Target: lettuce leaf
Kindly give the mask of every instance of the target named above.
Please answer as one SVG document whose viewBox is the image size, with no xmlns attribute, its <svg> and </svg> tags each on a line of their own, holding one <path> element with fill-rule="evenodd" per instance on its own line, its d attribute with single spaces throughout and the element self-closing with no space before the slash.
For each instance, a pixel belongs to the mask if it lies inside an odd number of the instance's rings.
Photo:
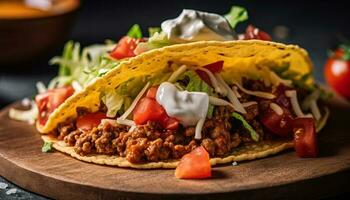
<svg viewBox="0 0 350 200">
<path fill-rule="evenodd" d="M 257 142 L 258 140 L 259 142 L 259 136 L 258 134 L 250 125 L 244 118 L 243 116 L 235 112 L 233 114 L 232 112 L 232 117 L 240 121 L 241 121 L 242 125 L 248 130 L 252 139 Z"/>
<path fill-rule="evenodd" d="M 161 32 L 161 28 L 159 27 L 149 27 L 148 29 L 149 33 L 149 37 L 151 37 L 156 33 L 160 33 Z"/>
<path fill-rule="evenodd" d="M 248 13 L 246 9 L 242 7 L 238 6 L 232 6 L 230 12 L 224 16 L 228 21 L 233 29 L 234 28 L 235 28 L 238 23 L 241 22 L 246 21 L 248 18 Z"/>
<path fill-rule="evenodd" d="M 130 37 L 135 38 L 137 39 L 142 38 L 142 31 L 139 25 L 138 24 L 134 24 L 130 29 L 127 34 Z"/>
<path fill-rule="evenodd" d="M 192 92 L 196 91 L 197 92 L 204 92 L 208 94 L 208 95 L 212 95 L 213 93 L 213 89 L 206 83 L 193 71 L 189 71 L 184 74 L 184 75 L 190 78 L 188 79 L 190 80 L 186 87 L 186 90 Z M 211 118 L 213 114 L 214 108 L 215 107 L 211 104 L 209 104 L 207 116 L 209 118 Z"/>
<path fill-rule="evenodd" d="M 108 91 L 110 92 L 106 92 L 101 98 L 102 102 L 106 105 L 107 109 L 107 117 L 114 118 L 119 110 L 122 108 L 124 102 L 124 98 L 118 94 L 117 95 L 116 91 Z"/>
<path fill-rule="evenodd" d="M 42 152 L 45 153 L 53 151 L 53 148 L 52 147 L 53 143 L 49 141 L 45 141 L 42 147 Z"/>
</svg>

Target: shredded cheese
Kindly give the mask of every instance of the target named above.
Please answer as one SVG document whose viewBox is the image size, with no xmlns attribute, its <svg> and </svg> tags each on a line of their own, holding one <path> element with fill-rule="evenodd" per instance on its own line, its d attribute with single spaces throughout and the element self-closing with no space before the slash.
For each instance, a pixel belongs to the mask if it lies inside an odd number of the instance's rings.
<svg viewBox="0 0 350 200">
<path fill-rule="evenodd" d="M 257 104 L 257 102 L 255 101 L 251 101 L 243 103 L 242 102 L 243 107 L 249 107 L 249 106 Z"/>
<path fill-rule="evenodd" d="M 180 66 L 170 77 L 169 76 L 168 82 L 172 83 L 176 81 L 181 74 L 187 70 L 187 66 L 185 65 Z"/>
<path fill-rule="evenodd" d="M 299 117 L 308 117 L 311 115 L 305 115 L 302 111 L 300 107 L 298 102 L 296 90 L 286 90 L 285 93 L 286 96 L 290 98 L 293 110 L 295 114 Z"/>
<path fill-rule="evenodd" d="M 247 113 L 240 101 L 239 101 L 237 97 L 233 91 L 224 80 L 222 83 L 223 85 L 227 91 L 227 98 L 229 99 L 233 106 L 236 111 L 242 113 L 242 114 L 246 114 Z M 217 75 L 222 79 L 220 74 Z"/>
<path fill-rule="evenodd" d="M 209 100 L 210 104 L 217 106 L 229 106 L 233 107 L 233 105 L 229 102 L 225 100 L 215 97 L 211 96 L 209 96 Z"/>
<path fill-rule="evenodd" d="M 225 82 L 221 76 L 220 73 L 214 73 L 214 75 L 220 85 L 221 90 L 222 88 L 222 92 L 221 96 L 222 94 L 225 98 L 227 96 L 228 92 L 228 90 L 225 86 Z"/>
<path fill-rule="evenodd" d="M 213 86 L 215 91 L 220 94 L 224 94 L 222 93 L 224 92 L 220 86 L 220 85 L 211 71 L 205 68 L 197 68 L 198 70 L 203 71 L 208 75 L 212 85 Z"/>
<path fill-rule="evenodd" d="M 133 126 L 132 125 L 128 131 L 129 133 L 134 131 L 137 127 L 138 126 L 134 125 Z"/>
<path fill-rule="evenodd" d="M 279 77 L 276 73 L 271 70 L 269 70 L 270 72 L 270 79 L 275 83 L 273 84 L 277 85 L 281 83 L 287 86 L 292 86 L 292 81 L 290 80 L 286 80 Z"/>
<path fill-rule="evenodd" d="M 241 98 L 241 96 L 239 92 L 238 91 L 238 87 L 237 86 L 233 86 L 233 91 L 237 97 L 237 98 Z"/>
<path fill-rule="evenodd" d="M 314 118 L 318 121 L 320 120 L 321 116 L 319 108 L 318 108 L 316 100 L 311 100 L 310 104 L 310 108 Z"/>
<path fill-rule="evenodd" d="M 202 135 L 201 134 L 203 126 L 205 121 L 205 117 L 203 118 L 201 118 L 197 123 L 195 130 L 195 137 L 193 138 L 197 139 L 201 139 Z"/>
<path fill-rule="evenodd" d="M 254 91 L 248 90 L 242 87 L 240 84 L 236 83 L 234 84 L 238 86 L 237 87 L 245 93 L 250 95 L 255 96 L 262 98 L 269 99 L 274 99 L 276 96 L 274 94 L 265 92 L 258 91 Z"/>
<path fill-rule="evenodd" d="M 116 120 L 121 119 L 126 119 L 134 109 L 136 105 L 143 95 L 147 90 L 149 88 L 150 84 L 150 82 L 148 82 L 136 97 L 130 106 L 125 112 L 123 112 L 125 113 Z"/>
<path fill-rule="evenodd" d="M 318 132 L 325 126 L 330 114 L 330 112 L 328 108 L 326 107 L 324 107 L 325 111 L 325 112 L 322 118 L 317 122 L 316 131 L 317 132 Z"/>
<path fill-rule="evenodd" d="M 282 115 L 283 114 L 283 110 L 278 104 L 274 103 L 270 103 L 270 108 L 278 115 Z"/>
<path fill-rule="evenodd" d="M 134 121 L 127 119 L 116 118 L 118 119 L 116 120 L 118 124 L 124 125 L 131 126 L 131 127 L 136 125 Z"/>
</svg>

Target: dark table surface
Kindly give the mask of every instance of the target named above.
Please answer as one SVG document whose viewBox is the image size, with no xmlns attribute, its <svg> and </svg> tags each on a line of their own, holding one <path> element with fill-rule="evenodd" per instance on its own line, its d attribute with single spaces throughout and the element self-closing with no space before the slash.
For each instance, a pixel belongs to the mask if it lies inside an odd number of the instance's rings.
<svg viewBox="0 0 350 200">
<path fill-rule="evenodd" d="M 281 1 L 211 1 L 199 0 L 155 1 L 135 1 L 92 0 L 84 1 L 77 15 L 76 21 L 69 38 L 80 42 L 84 45 L 96 43 L 101 43 L 106 39 L 116 40 L 126 33 L 132 24 L 137 23 L 143 27 L 145 34 L 149 26 L 157 26 L 166 19 L 176 17 L 184 7 L 223 14 L 228 12 L 233 3 L 246 7 L 249 12 L 249 23 L 253 24 L 274 35 L 275 28 L 282 26 L 288 28 L 288 37 L 280 40 L 282 42 L 300 45 L 308 51 L 314 63 L 314 75 L 319 82 L 324 82 L 323 75 L 323 66 L 327 56 L 327 51 L 345 38 L 350 38 L 350 27 L 348 23 L 350 12 L 341 2 L 333 1 L 313 2 L 293 1 L 289 2 Z M 26 64 L 21 70 L 12 70 L 10 66 L 0 66 L 0 108 L 16 100 L 35 94 L 35 82 L 40 81 L 48 82 L 57 72 L 56 68 L 47 64 L 50 57 L 61 53 L 63 43 L 60 48 L 47 54 L 35 62 Z M 0 177 L 0 199 L 45 199 L 44 197 L 28 192 L 14 185 Z M 347 199 L 349 192 L 333 198 L 340 199 Z M 238 33 L 243 30 L 248 23 L 244 23 L 238 26 Z"/>
</svg>

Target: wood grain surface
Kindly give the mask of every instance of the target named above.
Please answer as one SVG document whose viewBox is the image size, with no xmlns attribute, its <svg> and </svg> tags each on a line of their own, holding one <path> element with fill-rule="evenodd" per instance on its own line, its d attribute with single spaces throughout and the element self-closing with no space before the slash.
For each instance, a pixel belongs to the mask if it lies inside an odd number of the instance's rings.
<svg viewBox="0 0 350 200">
<path fill-rule="evenodd" d="M 26 123 L 14 121 L 8 118 L 8 108 L 19 104 L 14 104 L 0 111 L 0 174 L 7 179 L 31 191 L 56 199 L 184 199 L 208 199 L 212 198 L 219 199 L 245 199 L 318 198 L 337 194 L 349 191 L 350 175 L 350 109 L 333 106 L 330 121 L 327 126 L 320 134 L 319 141 L 320 157 L 315 159 L 303 159 L 296 157 L 295 152 L 291 151 L 283 152 L 277 155 L 253 161 L 238 163 L 237 167 L 229 164 L 213 167 L 213 178 L 204 180 L 179 180 L 174 177 L 174 170 L 139 170 L 118 168 L 85 163 L 58 152 L 48 153 L 41 153 L 42 142 L 39 134 L 34 127 Z"/>
</svg>

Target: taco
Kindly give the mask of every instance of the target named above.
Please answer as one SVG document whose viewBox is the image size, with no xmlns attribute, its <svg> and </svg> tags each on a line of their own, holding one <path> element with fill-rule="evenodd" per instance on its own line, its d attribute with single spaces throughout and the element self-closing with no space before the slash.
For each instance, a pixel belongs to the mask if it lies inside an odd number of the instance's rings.
<svg viewBox="0 0 350 200">
<path fill-rule="evenodd" d="M 302 157 L 317 157 L 316 133 L 324 126 L 329 115 L 323 92 L 314 82 L 312 75 L 312 64 L 306 51 L 300 47 L 255 39 L 251 40 L 219 41 L 196 41 L 184 42 L 189 37 L 176 37 L 167 35 L 168 39 L 182 43 L 144 51 L 139 55 L 120 60 L 117 65 L 100 77 L 95 78 L 80 91 L 70 96 L 67 89 L 61 92 L 70 97 L 50 113 L 48 117 L 37 120 L 37 128 L 43 135 L 46 147 L 52 147 L 82 161 L 123 167 L 142 168 L 175 168 L 181 158 L 199 146 L 203 147 L 210 157 L 210 165 L 260 158 L 280 152 L 286 149 L 295 147 L 298 155 Z M 45 103 L 38 104 L 39 116 L 45 116 L 46 108 Z M 231 40 L 235 40 L 235 35 L 231 34 Z"/>
</svg>

